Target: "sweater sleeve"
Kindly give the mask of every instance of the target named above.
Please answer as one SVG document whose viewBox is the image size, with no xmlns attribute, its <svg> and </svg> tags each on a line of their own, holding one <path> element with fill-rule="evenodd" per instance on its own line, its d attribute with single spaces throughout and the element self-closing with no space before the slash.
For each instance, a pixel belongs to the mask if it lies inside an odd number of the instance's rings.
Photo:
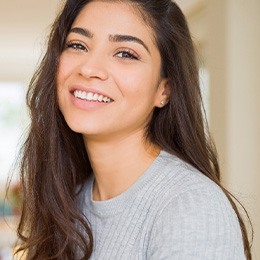
<svg viewBox="0 0 260 260">
<path fill-rule="evenodd" d="M 172 259 L 181 260 L 195 260 L 199 259 L 220 260 L 243 260 L 245 259 L 241 232 L 237 217 L 229 202 L 223 192 L 215 187 L 212 189 L 198 189 L 187 191 L 170 200 L 162 209 L 157 216 L 152 230 L 147 259 L 154 260 L 168 260 Z"/>
</svg>

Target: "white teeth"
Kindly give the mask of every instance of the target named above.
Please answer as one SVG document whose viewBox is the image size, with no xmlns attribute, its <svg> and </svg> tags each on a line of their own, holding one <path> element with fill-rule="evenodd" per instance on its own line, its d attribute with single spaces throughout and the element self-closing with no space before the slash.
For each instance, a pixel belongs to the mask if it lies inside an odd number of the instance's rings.
<svg viewBox="0 0 260 260">
<path fill-rule="evenodd" d="M 98 101 L 102 102 L 103 98 L 103 95 L 101 95 L 98 97 Z"/>
<path fill-rule="evenodd" d="M 74 93 L 73 93 L 76 98 L 84 99 L 90 101 L 97 101 L 101 102 L 108 103 L 112 102 L 113 100 L 109 98 L 102 95 L 100 95 L 96 93 L 88 92 L 88 93 L 84 91 L 79 90 L 75 90 Z"/>
<path fill-rule="evenodd" d="M 74 91 L 74 95 L 77 99 L 79 96 L 79 91 Z"/>
<path fill-rule="evenodd" d="M 103 100 L 103 102 L 107 103 L 111 102 L 111 99 L 106 97 L 104 97 Z"/>
<path fill-rule="evenodd" d="M 99 99 L 98 98 L 99 95 L 95 93 L 93 97 L 94 102 L 95 101 Z"/>
<path fill-rule="evenodd" d="M 90 101 L 93 99 L 93 93 L 89 92 L 90 93 L 86 94 L 86 99 Z"/>
<path fill-rule="evenodd" d="M 82 91 L 81 92 L 81 97 L 82 99 L 86 99 L 87 97 L 87 93 Z"/>
</svg>

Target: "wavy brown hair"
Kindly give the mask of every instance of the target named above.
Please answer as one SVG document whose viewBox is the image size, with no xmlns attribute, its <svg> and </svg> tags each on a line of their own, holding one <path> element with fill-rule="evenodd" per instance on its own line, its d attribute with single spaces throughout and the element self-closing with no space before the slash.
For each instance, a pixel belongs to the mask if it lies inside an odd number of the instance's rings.
<svg viewBox="0 0 260 260">
<path fill-rule="evenodd" d="M 29 133 L 24 145 L 20 168 L 23 199 L 22 213 L 18 229 L 18 233 L 20 240 L 20 247 L 18 251 L 26 250 L 28 259 L 89 259 L 93 249 L 93 238 L 88 221 L 82 213 L 77 204 L 77 198 L 80 188 L 92 171 L 91 167 L 81 134 L 73 132 L 66 123 L 58 107 L 56 88 L 56 76 L 60 56 L 64 48 L 67 35 L 73 22 L 84 6 L 92 0 L 67 0 L 64 6 L 53 25 L 49 38 L 47 50 L 38 69 L 31 80 L 27 96 L 27 104 L 30 110 L 31 122 Z M 120 2 L 126 2 L 134 6 L 153 29 L 162 60 L 161 75 L 168 78 L 171 91 L 169 102 L 164 108 L 155 108 L 152 118 L 147 127 L 146 138 L 154 144 L 188 162 L 221 187 L 228 198 L 237 215 L 243 235 L 244 249 L 247 260 L 251 259 L 250 247 L 245 226 L 231 194 L 220 185 L 220 172 L 215 149 L 209 135 L 203 112 L 202 102 L 199 84 L 198 69 L 194 48 L 184 15 L 176 4 L 169 0 L 126 0 Z"/>
</svg>

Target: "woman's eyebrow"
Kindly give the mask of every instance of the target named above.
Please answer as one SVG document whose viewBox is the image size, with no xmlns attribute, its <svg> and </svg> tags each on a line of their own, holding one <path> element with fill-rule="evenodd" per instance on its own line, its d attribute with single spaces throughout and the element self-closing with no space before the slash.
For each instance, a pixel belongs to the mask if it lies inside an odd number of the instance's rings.
<svg viewBox="0 0 260 260">
<path fill-rule="evenodd" d="M 142 45 L 147 51 L 150 55 L 150 51 L 147 45 L 140 39 L 134 36 L 129 35 L 125 35 L 117 34 L 115 35 L 109 35 L 109 40 L 112 42 L 126 42 L 130 41 L 131 42 L 135 42 Z M 68 32 L 71 33 L 76 33 L 88 38 L 93 38 L 94 34 L 87 29 L 85 28 L 78 27 L 74 27 Z"/>
<path fill-rule="evenodd" d="M 73 28 L 68 32 L 71 33 L 75 33 L 79 34 L 88 38 L 93 38 L 93 33 L 92 33 L 87 29 L 79 27 L 75 27 Z"/>
<path fill-rule="evenodd" d="M 128 35 L 121 35 L 117 34 L 119 35 L 111 35 L 109 36 L 109 40 L 113 42 L 125 42 L 129 41 L 131 42 L 135 42 L 142 45 L 148 52 L 150 55 L 150 51 L 147 45 L 140 39 L 134 36 Z"/>
</svg>

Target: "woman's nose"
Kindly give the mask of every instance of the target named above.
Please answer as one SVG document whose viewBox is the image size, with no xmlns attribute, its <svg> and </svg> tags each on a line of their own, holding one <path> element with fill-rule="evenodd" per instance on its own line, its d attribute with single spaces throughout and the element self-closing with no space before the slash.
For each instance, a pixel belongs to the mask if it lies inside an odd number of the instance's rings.
<svg viewBox="0 0 260 260">
<path fill-rule="evenodd" d="M 103 81 L 107 79 L 108 77 L 108 73 L 107 66 L 105 60 L 101 58 L 101 55 L 93 53 L 94 54 L 88 53 L 83 59 L 79 66 L 79 74 L 87 79 L 95 78 Z"/>
</svg>

